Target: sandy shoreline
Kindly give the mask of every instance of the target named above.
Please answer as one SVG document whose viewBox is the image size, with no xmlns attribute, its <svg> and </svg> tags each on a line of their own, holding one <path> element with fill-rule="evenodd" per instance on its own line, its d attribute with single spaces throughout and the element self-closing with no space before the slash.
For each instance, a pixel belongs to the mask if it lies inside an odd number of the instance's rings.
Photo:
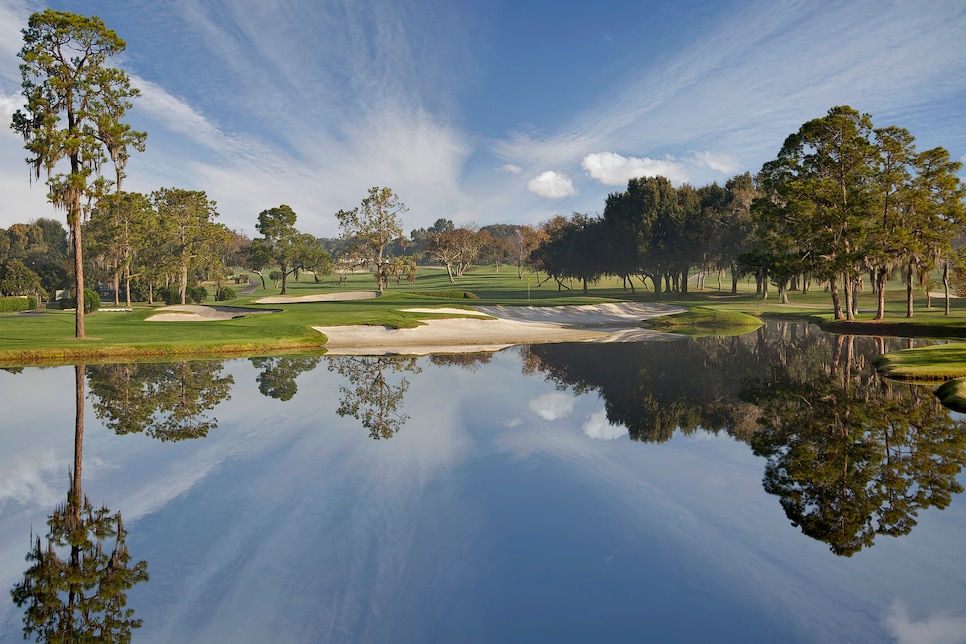
<svg viewBox="0 0 966 644">
<path fill-rule="evenodd" d="M 444 319 L 425 319 L 419 327 L 407 329 L 365 325 L 319 326 L 312 327 L 327 337 L 326 350 L 333 355 L 382 355 L 397 354 L 416 355 L 438 353 L 493 351 L 513 345 L 558 342 L 631 342 L 672 339 L 678 336 L 639 327 L 640 322 L 650 318 L 684 312 L 685 308 L 657 303 L 610 303 L 606 304 L 544 307 L 524 306 L 478 306 L 467 309 L 450 307 L 402 309 L 414 313 L 458 315 L 463 317 Z M 263 309 L 223 306 L 185 305 L 166 307 L 148 319 L 152 321 L 214 321 L 272 312 Z M 323 294 L 295 298 L 274 296 L 260 299 L 258 303 L 276 303 L 362 299 L 374 297 L 374 293 L 366 291 Z"/>
</svg>

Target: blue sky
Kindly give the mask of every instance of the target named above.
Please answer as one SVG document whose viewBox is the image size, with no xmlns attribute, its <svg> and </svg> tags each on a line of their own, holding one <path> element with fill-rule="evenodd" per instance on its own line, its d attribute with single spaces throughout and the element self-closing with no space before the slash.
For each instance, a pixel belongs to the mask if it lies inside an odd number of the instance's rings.
<svg viewBox="0 0 966 644">
<path fill-rule="evenodd" d="M 40 184 L 31 187 L 21 140 L 5 126 L 20 105 L 19 32 L 31 12 L 47 7 L 100 16 L 129 44 L 118 60 L 144 94 L 129 114 L 133 125 L 148 132 L 148 151 L 131 159 L 126 189 L 148 192 L 164 186 L 203 190 L 217 203 L 221 222 L 253 237 L 259 211 L 284 203 L 295 208 L 299 230 L 321 236 L 338 236 L 336 210 L 357 206 L 371 185 L 391 186 L 411 209 L 404 217 L 404 231 L 427 226 L 442 216 L 459 224 L 538 223 L 556 214 L 601 213 L 607 193 L 621 190 L 631 176 L 662 174 L 677 182 L 701 185 L 760 168 L 802 123 L 844 103 L 871 114 L 877 126 L 894 124 L 910 129 L 922 149 L 942 144 L 957 159 L 966 159 L 966 5 L 960 0 L 777 1 L 773 0 L 675 1 L 346 0 L 113 2 L 0 0 L 0 226 L 55 215 Z"/>
</svg>

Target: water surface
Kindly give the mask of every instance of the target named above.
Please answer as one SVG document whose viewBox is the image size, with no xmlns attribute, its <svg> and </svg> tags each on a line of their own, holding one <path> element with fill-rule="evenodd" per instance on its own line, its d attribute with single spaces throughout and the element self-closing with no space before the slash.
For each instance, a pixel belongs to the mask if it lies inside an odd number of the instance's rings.
<svg viewBox="0 0 966 644">
<path fill-rule="evenodd" d="M 116 609 L 136 641 L 560 642 L 719 641 L 964 641 L 966 629 L 966 512 L 961 494 L 964 434 L 961 418 L 936 404 L 929 390 L 880 380 L 867 363 L 879 350 L 894 348 L 870 339 L 835 338 L 801 326 L 774 323 L 751 336 L 611 345 L 539 345 L 480 356 L 409 358 L 274 358 L 154 365 L 88 365 L 83 371 L 84 431 L 75 459 L 74 367 L 0 372 L 4 417 L 0 438 L 0 633 L 0 641 L 21 641 L 25 612 L 8 591 L 42 575 L 24 558 L 39 536 L 45 550 L 49 524 L 70 523 L 69 491 L 80 488 L 108 531 L 101 550 L 111 555 L 121 514 L 128 617 Z M 58 561 L 69 567 L 70 547 L 63 544 Z M 134 568 L 143 561 L 150 579 L 140 580 Z"/>
</svg>

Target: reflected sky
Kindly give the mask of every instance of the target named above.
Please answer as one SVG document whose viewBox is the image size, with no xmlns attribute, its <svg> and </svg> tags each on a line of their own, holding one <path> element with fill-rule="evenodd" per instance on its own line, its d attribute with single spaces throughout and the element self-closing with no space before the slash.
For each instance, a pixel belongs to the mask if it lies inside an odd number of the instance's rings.
<svg viewBox="0 0 966 644">
<path fill-rule="evenodd" d="M 959 494 L 945 510 L 922 510 L 915 530 L 900 538 L 879 537 L 874 546 L 844 559 L 790 525 L 776 498 L 761 489 L 765 459 L 754 456 L 748 445 L 726 436 L 699 432 L 658 444 L 636 443 L 606 419 L 603 400 L 593 391 L 576 396 L 537 375 L 524 376 L 521 352 L 508 349 L 472 370 L 420 358 L 402 404 L 409 421 L 389 440 L 373 440 L 356 419 L 337 415 L 342 377 L 321 364 L 297 375 L 297 393 L 285 402 L 259 393 L 258 370 L 249 360 L 226 361 L 223 370 L 234 378 L 231 397 L 208 412 L 218 423 L 204 438 L 164 443 L 145 434 L 114 435 L 88 409 L 84 456 L 84 489 L 92 501 L 123 512 L 132 557 L 147 560 L 150 580 L 130 590 L 127 601 L 144 623 L 133 639 L 146 642 L 269 641 L 423 642 L 642 641 L 923 641 L 946 632 L 946 641 L 966 641 L 966 510 Z M 45 517 L 63 496 L 73 447 L 73 370 L 60 368 L 0 373 L 5 421 L 0 434 L 0 581 L 7 590 L 20 580 L 31 530 L 43 534 Z M 21 616 L 7 592 L 0 596 L 0 641 L 21 641 Z"/>
</svg>

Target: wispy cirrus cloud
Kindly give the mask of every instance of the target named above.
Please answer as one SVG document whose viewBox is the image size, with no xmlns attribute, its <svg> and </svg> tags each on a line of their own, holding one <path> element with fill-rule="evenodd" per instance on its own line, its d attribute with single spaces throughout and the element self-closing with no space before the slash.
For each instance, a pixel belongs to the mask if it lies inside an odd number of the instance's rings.
<svg viewBox="0 0 966 644">
<path fill-rule="evenodd" d="M 833 105 L 847 103 L 885 119 L 916 95 L 924 102 L 961 92 L 957 79 L 966 74 L 966 49 L 961 45 L 936 47 L 935 42 L 962 43 L 955 35 L 963 24 L 964 8 L 950 4 L 925 12 L 907 3 L 856 2 L 815 11 L 806 4 L 751 2 L 714 30 L 691 42 L 679 53 L 628 72 L 628 81 L 550 133 L 515 133 L 493 144 L 494 153 L 512 163 L 541 163 L 564 168 L 575 165 L 597 150 L 620 149 L 659 151 L 696 149 L 716 152 L 695 152 L 689 160 L 694 167 L 691 180 L 706 178 L 701 168 L 716 174 L 756 168 L 776 152 L 785 136 L 806 120 L 819 116 Z"/>
</svg>

